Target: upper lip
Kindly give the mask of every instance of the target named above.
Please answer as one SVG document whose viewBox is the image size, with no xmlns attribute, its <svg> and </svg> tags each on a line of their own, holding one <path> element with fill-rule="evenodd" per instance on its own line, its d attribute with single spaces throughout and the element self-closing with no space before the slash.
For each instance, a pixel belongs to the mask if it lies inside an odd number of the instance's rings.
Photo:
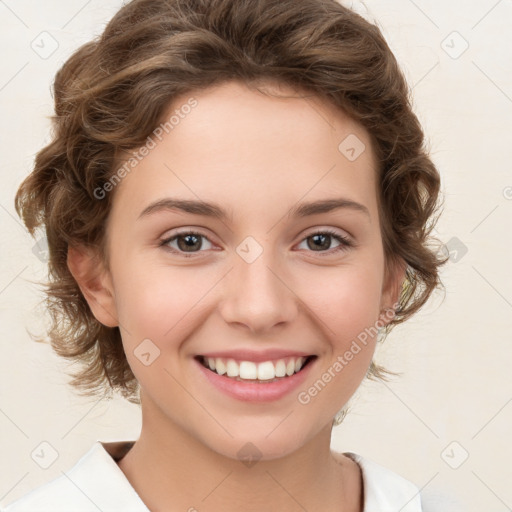
<svg viewBox="0 0 512 512">
<path fill-rule="evenodd" d="M 241 361 L 263 362 L 288 358 L 293 357 L 306 357 L 312 356 L 315 354 L 299 351 L 295 351 L 283 349 L 270 349 L 257 351 L 246 349 L 236 349 L 238 350 L 220 351 L 211 352 L 200 354 L 200 355 L 207 358 L 216 358 L 231 359 Z"/>
</svg>

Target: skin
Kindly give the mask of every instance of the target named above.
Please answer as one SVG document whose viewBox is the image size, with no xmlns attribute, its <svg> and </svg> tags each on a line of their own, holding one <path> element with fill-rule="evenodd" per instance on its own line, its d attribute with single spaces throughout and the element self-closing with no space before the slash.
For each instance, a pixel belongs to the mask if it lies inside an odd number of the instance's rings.
<svg viewBox="0 0 512 512">
<path fill-rule="evenodd" d="M 248 511 L 277 510 L 281 511 L 316 510 L 356 512 L 363 508 L 360 467 L 346 456 L 330 451 L 332 419 L 361 384 L 372 358 L 376 340 L 371 337 L 352 360 L 307 404 L 298 403 L 297 392 L 310 388 L 362 332 L 380 320 L 384 323 L 383 310 L 395 304 L 404 275 L 402 267 L 385 265 L 377 204 L 376 164 L 369 135 L 363 127 L 315 96 L 302 97 L 288 87 L 267 84 L 272 97 L 234 81 L 176 99 L 169 113 L 193 96 L 199 104 L 117 185 L 107 227 L 108 268 L 94 251 L 83 247 L 70 248 L 67 262 L 97 319 L 105 325 L 119 326 L 128 362 L 141 386 L 142 428 L 140 439 L 118 464 L 150 510 Z M 201 378 L 193 357 L 207 350 L 286 348 L 318 355 L 304 385 L 278 400 L 267 403 L 243 402 L 223 394 Z M 226 209 L 229 217 L 224 220 L 167 209 L 137 218 L 150 203 L 171 196 L 175 198 L 212 201 Z M 361 203 L 369 212 L 343 208 L 298 219 L 287 214 L 300 203 L 340 197 Z M 160 243 L 178 230 L 193 229 L 202 233 L 189 259 L 182 238 L 164 246 Z M 366 150 L 352 162 L 337 147 L 351 133 L 365 143 Z M 145 338 L 159 348 L 160 355 L 146 367 L 133 352 Z M 340 242 L 329 236 L 317 250 L 311 236 L 329 227 L 354 244 L 337 252 Z M 249 264 L 235 250 L 250 235 L 264 252 Z M 254 444 L 262 456 L 251 468 L 240 462 L 237 453 L 248 441 Z"/>
</svg>

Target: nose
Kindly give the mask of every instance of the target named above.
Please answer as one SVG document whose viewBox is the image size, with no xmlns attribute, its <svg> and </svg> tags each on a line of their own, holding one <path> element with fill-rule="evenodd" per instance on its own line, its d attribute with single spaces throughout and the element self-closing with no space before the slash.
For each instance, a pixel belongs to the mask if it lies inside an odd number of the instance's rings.
<svg viewBox="0 0 512 512">
<path fill-rule="evenodd" d="M 230 324 L 234 324 L 249 330 L 255 334 L 261 334 L 271 330 L 276 326 L 283 327 L 294 320 L 298 313 L 298 298 L 291 286 L 282 265 L 277 265 L 276 260 L 267 255 L 272 251 L 265 251 L 254 261 L 250 263 L 237 256 L 232 271 L 228 274 L 225 285 L 223 298 L 220 308 L 220 312 L 224 320 Z"/>
</svg>

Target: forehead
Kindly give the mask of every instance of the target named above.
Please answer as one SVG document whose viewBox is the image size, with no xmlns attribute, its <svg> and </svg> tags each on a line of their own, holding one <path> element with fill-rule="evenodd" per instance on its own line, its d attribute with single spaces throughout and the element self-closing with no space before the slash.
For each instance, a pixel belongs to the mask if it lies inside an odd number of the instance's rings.
<svg viewBox="0 0 512 512">
<path fill-rule="evenodd" d="M 177 97 L 162 118 L 162 125 L 174 116 L 175 122 L 179 120 L 174 114 L 186 109 L 188 113 L 180 116 L 179 124 L 171 128 L 176 143 L 191 142 L 200 150 L 200 142 L 222 138 L 227 135 L 239 144 L 244 143 L 243 149 L 252 148 L 256 152 L 259 143 L 269 148 L 280 148 L 285 141 L 288 147 L 311 151 L 321 143 L 324 150 L 327 145 L 337 157 L 339 143 L 348 136 L 352 135 L 358 138 L 358 150 L 364 146 L 370 150 L 366 156 L 371 158 L 370 137 L 365 128 L 346 114 L 343 110 L 310 92 L 297 90 L 285 84 L 271 81 L 261 83 L 257 86 L 245 84 L 237 81 L 229 81 L 209 88 Z M 193 97 L 197 105 L 192 109 L 187 107 Z M 191 140 L 191 136 L 198 139 Z"/>
<path fill-rule="evenodd" d="M 375 162 L 369 134 L 363 127 L 340 110 L 310 93 L 302 93 L 282 84 L 268 83 L 259 86 L 261 90 L 233 81 L 176 97 L 169 107 L 157 132 L 152 135 L 152 148 L 122 182 L 117 191 L 113 203 L 129 200 L 132 206 L 139 210 L 156 196 L 177 195 L 193 199 L 202 198 L 225 204 L 228 211 L 251 204 L 264 208 L 267 201 L 272 204 L 295 203 L 303 197 L 308 200 L 337 195 L 352 194 L 351 199 L 375 203 Z"/>
</svg>

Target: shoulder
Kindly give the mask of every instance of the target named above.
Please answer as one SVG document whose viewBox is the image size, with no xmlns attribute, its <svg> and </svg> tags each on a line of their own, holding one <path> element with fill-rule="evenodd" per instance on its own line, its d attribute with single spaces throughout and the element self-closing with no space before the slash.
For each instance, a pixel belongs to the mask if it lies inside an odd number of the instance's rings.
<svg viewBox="0 0 512 512">
<path fill-rule="evenodd" d="M 127 512 L 144 512 L 148 511 L 104 445 L 119 445 L 119 443 L 102 443 L 97 441 L 86 454 L 81 457 L 73 467 L 58 477 L 35 489 L 6 507 L 2 508 L 2 512 L 70 512 L 96 512 L 100 510 L 104 512 L 123 510 Z"/>
<path fill-rule="evenodd" d="M 62 475 L 36 488 L 24 496 L 2 509 L 2 512 L 50 512 L 48 511 L 63 512 L 68 507 L 72 506 L 74 510 L 87 511 L 92 510 L 90 506 L 84 500 L 85 496 L 81 494 L 65 476 Z"/>
<path fill-rule="evenodd" d="M 403 512 L 439 512 L 447 510 L 445 505 L 453 505 L 454 501 L 449 501 L 447 496 L 436 494 L 429 490 L 420 491 L 417 485 L 395 472 L 379 464 L 371 459 L 352 452 L 346 452 L 342 454 L 354 461 L 360 466 L 363 483 L 364 505 L 363 512 L 368 512 L 376 510 L 383 511 L 399 510 Z"/>
<path fill-rule="evenodd" d="M 421 504 L 418 487 L 413 483 L 400 475 L 370 459 L 352 452 L 346 452 L 342 454 L 357 462 L 361 469 L 363 484 L 364 506 L 363 512 L 367 512 L 375 510 L 399 510 L 402 512 L 422 512 Z"/>
</svg>

